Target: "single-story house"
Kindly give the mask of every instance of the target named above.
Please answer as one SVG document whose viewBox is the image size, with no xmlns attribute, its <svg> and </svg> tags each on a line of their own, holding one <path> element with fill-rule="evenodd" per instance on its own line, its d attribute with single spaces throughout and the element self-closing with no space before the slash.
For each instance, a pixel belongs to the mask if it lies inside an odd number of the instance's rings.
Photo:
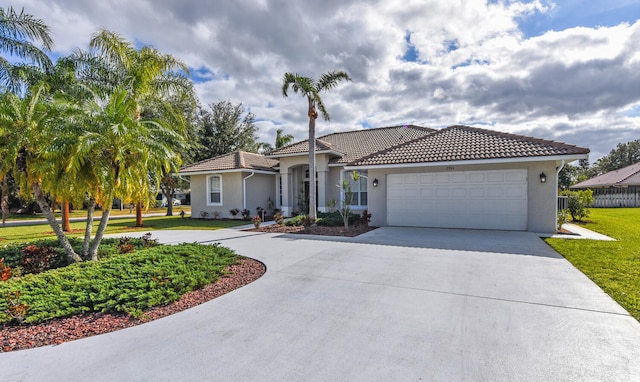
<svg viewBox="0 0 640 382">
<path fill-rule="evenodd" d="M 594 200 L 592 207 L 640 207 L 640 162 L 629 166 L 603 174 L 571 186 L 570 189 L 592 189 L 594 193 Z"/>
<path fill-rule="evenodd" d="M 563 143 L 465 126 L 452 126 L 440 130 L 411 125 L 405 125 L 329 134 L 316 139 L 316 170 L 318 211 L 328 211 L 331 200 L 341 201 L 344 197 L 339 186 L 344 178 L 350 181 L 353 194 L 352 209 L 356 211 L 368 210 L 372 215 L 371 224 L 375 226 L 408 226 L 532 231 L 546 233 L 555 231 L 557 208 L 557 175 L 564 164 L 588 157 L 589 149 Z M 305 211 L 309 188 L 308 141 L 304 140 L 263 155 L 237 152 L 205 160 L 182 168 L 179 174 L 191 176 L 192 216 L 199 217 L 199 211 L 217 212 L 220 216 L 229 217 L 229 209 L 246 208 L 255 211 L 256 206 L 267 207 L 268 200 L 286 216 Z M 356 170 L 361 177 L 353 182 L 351 175 Z"/>
</svg>

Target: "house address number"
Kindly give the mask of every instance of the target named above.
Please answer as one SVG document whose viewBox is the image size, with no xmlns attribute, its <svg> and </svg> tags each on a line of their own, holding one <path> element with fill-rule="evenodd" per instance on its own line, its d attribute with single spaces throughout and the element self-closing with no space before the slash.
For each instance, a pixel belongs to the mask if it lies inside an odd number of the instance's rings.
<svg viewBox="0 0 640 382">
<path fill-rule="evenodd" d="M 448 166 L 444 169 L 446 169 L 446 171 L 451 171 L 455 170 L 455 166 Z"/>
</svg>

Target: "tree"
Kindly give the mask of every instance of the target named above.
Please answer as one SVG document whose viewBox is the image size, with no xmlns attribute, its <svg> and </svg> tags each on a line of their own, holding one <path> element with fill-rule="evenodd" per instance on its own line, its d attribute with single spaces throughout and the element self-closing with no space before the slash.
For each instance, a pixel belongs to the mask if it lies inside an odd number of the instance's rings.
<svg viewBox="0 0 640 382">
<path fill-rule="evenodd" d="M 640 162 L 640 138 L 626 143 L 620 143 L 608 154 L 597 160 L 594 166 L 597 170 L 597 175 L 616 170 L 630 165 L 635 163 Z"/>
<path fill-rule="evenodd" d="M 11 93 L 5 93 L 0 100 L 0 135 L 2 139 L 2 177 L 6 180 L 6 171 L 13 167 L 15 179 L 23 196 L 33 191 L 34 196 L 44 215 L 66 252 L 68 261 L 79 261 L 80 257 L 76 254 L 55 218 L 54 214 L 45 196 L 43 185 L 52 182 L 59 168 L 60 152 L 56 150 L 56 144 L 50 145 L 52 136 L 51 132 L 57 116 L 61 111 L 58 105 L 46 99 L 46 85 L 41 83 L 28 87 L 23 98 Z"/>
<path fill-rule="evenodd" d="M 283 130 L 281 129 L 277 129 L 276 132 L 275 144 L 275 148 L 278 149 L 283 147 L 291 143 L 294 139 L 293 135 L 289 134 L 283 134 Z"/>
<path fill-rule="evenodd" d="M 50 51 L 53 46 L 53 41 L 50 36 L 48 26 L 45 25 L 42 20 L 34 18 L 32 15 L 25 13 L 23 8 L 18 14 L 11 6 L 5 9 L 0 7 L 0 49 L 3 53 L 0 57 L 0 83 L 2 86 L 12 90 L 16 88 L 16 78 L 12 76 L 13 66 L 4 54 L 22 59 L 26 59 L 42 67 L 47 67 L 51 65 L 51 61 L 44 51 Z M 42 43 L 42 48 L 38 48 L 33 41 Z"/>
<path fill-rule="evenodd" d="M 200 142 L 201 150 L 196 160 L 201 160 L 239 150 L 251 152 L 257 152 L 257 129 L 255 125 L 255 115 L 250 112 L 246 113 L 242 103 L 234 105 L 229 101 L 220 101 L 220 102 L 209 104 L 207 108 L 201 109 L 200 114 L 202 128 Z"/>
<path fill-rule="evenodd" d="M 315 222 L 317 218 L 316 193 L 315 158 L 315 121 L 318 117 L 318 108 L 320 111 L 325 121 L 329 121 L 330 117 L 321 98 L 320 93 L 331 89 L 337 86 L 342 80 L 351 81 L 350 75 L 343 71 L 333 71 L 321 75 L 317 82 L 312 78 L 289 72 L 284 74 L 282 86 L 282 95 L 287 98 L 289 88 L 307 98 L 308 103 L 309 131 L 309 174 L 310 172 L 309 212 L 311 221 Z"/>
<path fill-rule="evenodd" d="M 104 94 L 108 94 L 115 88 L 127 91 L 136 103 L 136 118 L 141 118 L 142 114 L 148 109 L 160 106 L 165 111 L 164 118 L 169 115 L 177 116 L 180 111 L 172 109 L 172 103 L 167 101 L 172 97 L 186 97 L 195 100 L 195 95 L 192 82 L 188 78 L 189 68 L 180 60 L 170 55 L 163 54 L 148 45 L 136 50 L 133 43 L 111 31 L 101 29 L 92 35 L 90 43 L 91 52 L 85 52 L 79 51 L 76 56 L 82 78 L 91 86 Z M 166 119 L 173 122 L 171 126 L 175 131 L 184 136 L 186 128 L 181 118 Z M 136 226 L 142 226 L 142 205 L 140 201 L 136 201 Z"/>
<path fill-rule="evenodd" d="M 138 116 L 139 107 L 129 91 L 117 89 L 108 100 L 91 100 L 84 105 L 84 114 L 80 115 L 79 125 L 87 129 L 79 138 L 75 154 L 71 158 L 69 165 L 70 172 L 84 178 L 87 185 L 87 192 L 91 201 L 90 211 L 97 202 L 102 206 L 102 216 L 91 246 L 87 249 L 87 238 L 91 232 L 85 232 L 85 256 L 91 259 L 97 259 L 97 249 L 107 225 L 114 198 L 123 200 L 148 201 L 153 191 L 159 188 L 161 174 L 179 166 L 180 162 L 179 154 L 169 144 L 180 145 L 182 141 L 180 136 L 161 120 L 147 120 Z"/>
</svg>

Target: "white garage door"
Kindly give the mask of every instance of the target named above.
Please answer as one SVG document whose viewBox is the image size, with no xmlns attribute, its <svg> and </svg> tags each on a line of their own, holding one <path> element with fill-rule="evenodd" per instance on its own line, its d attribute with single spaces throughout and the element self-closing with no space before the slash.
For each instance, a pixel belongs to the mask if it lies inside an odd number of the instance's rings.
<svg viewBox="0 0 640 382">
<path fill-rule="evenodd" d="M 391 174 L 387 176 L 387 225 L 399 226 L 513 230 L 527 230 L 527 169 L 517 170 L 505 170 L 404 174 Z"/>
</svg>

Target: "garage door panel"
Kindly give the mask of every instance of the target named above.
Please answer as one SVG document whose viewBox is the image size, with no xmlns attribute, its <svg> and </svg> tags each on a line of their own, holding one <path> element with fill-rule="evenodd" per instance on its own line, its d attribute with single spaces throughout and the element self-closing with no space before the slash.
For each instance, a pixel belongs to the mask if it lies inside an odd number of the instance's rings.
<svg viewBox="0 0 640 382">
<path fill-rule="evenodd" d="M 519 170 L 501 170 L 423 174 L 392 174 L 387 176 L 387 221 L 388 225 L 461 228 L 527 230 L 527 170 Z"/>
</svg>

